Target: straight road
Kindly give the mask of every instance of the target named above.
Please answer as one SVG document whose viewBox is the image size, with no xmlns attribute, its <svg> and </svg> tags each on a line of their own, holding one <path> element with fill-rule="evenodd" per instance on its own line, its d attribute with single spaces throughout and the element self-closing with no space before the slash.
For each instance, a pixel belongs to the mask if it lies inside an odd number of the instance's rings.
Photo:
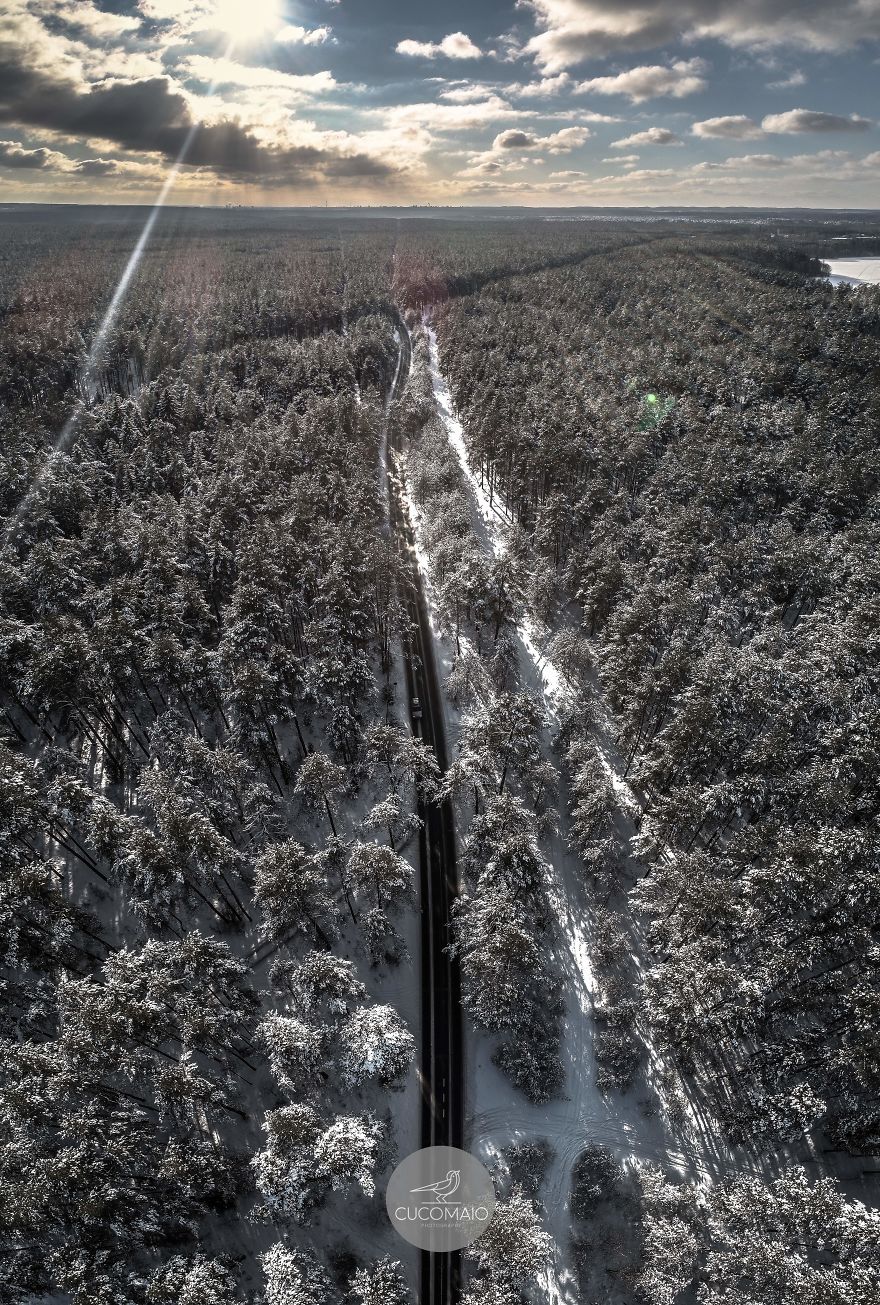
<svg viewBox="0 0 880 1305">
<path fill-rule="evenodd" d="M 423 822 L 419 840 L 421 923 L 421 1042 L 420 1075 L 422 1095 L 421 1146 L 463 1146 L 463 1049 L 459 965 L 446 951 L 451 939 L 451 906 L 459 891 L 453 818 L 450 801 L 439 804 L 419 802 L 418 813 Z M 389 421 L 393 470 L 389 478 L 390 525 L 401 563 L 402 589 L 409 619 L 409 637 L 405 641 L 405 671 L 412 729 L 432 748 L 441 771 L 447 770 L 448 756 L 440 680 L 421 574 L 418 567 L 411 523 L 403 498 L 399 435 Z M 459 1293 L 460 1253 L 422 1253 L 420 1305 L 453 1305 Z M 409 373 L 411 350 L 409 334 L 402 319 L 398 321 L 401 356 L 389 407 L 402 392 Z"/>
</svg>

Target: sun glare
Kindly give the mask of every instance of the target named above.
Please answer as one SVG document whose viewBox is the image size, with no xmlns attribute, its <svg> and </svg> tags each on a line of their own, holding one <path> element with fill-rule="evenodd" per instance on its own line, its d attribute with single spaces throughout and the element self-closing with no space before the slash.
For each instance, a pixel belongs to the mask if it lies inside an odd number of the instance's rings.
<svg viewBox="0 0 880 1305">
<path fill-rule="evenodd" d="M 280 29 L 283 24 L 282 0 L 217 0 L 214 17 L 217 27 L 228 34 L 236 43 L 258 40 Z"/>
</svg>

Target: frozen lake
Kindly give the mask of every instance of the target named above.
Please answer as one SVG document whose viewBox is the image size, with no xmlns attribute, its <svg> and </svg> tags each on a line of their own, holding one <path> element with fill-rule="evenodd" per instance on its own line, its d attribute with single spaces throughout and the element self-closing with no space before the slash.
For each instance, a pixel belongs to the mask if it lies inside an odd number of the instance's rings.
<svg viewBox="0 0 880 1305">
<path fill-rule="evenodd" d="M 827 262 L 830 269 L 829 279 L 835 284 L 880 284 L 880 258 L 865 258 L 867 259 L 853 258 L 827 259 L 822 261 Z"/>
</svg>

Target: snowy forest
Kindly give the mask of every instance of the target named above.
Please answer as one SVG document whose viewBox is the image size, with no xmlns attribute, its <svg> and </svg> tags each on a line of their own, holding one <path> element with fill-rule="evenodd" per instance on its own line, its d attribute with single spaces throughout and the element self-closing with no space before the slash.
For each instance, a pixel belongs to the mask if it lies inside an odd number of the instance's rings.
<svg viewBox="0 0 880 1305">
<path fill-rule="evenodd" d="M 166 209 L 136 255 L 144 214 L 133 209 L 0 211 L 0 1009 L 0 1302 L 73 1305 L 593 1305 L 865 1305 L 880 1298 L 880 517 L 878 513 L 880 286 L 831 284 L 822 257 L 880 229 L 863 217 L 565 219 Z M 425 1143 L 427 930 L 436 925 L 460 1032 L 447 1067 L 464 1101 L 459 1140 L 491 1169 L 499 1200 L 489 1230 L 456 1260 L 448 1301 L 425 1289 L 425 1265 L 387 1220 L 383 1192 L 395 1164 Z M 430 921 L 432 856 L 440 812 L 455 831 L 450 919 Z M 426 660 L 437 662 L 437 702 L 422 687 Z"/>
</svg>

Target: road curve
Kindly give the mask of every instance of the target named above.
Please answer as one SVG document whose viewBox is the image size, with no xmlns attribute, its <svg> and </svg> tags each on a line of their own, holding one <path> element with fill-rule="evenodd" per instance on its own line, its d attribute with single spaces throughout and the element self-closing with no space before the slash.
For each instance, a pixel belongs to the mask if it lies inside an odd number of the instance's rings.
<svg viewBox="0 0 880 1305">
<path fill-rule="evenodd" d="M 459 890 L 452 805 L 419 802 L 417 811 L 423 823 L 419 839 L 421 940 L 420 950 L 421 1014 L 420 1078 L 422 1095 L 421 1118 L 421 1146 L 463 1146 L 463 1044 L 459 965 L 446 951 L 450 941 L 451 909 Z M 415 550 L 412 524 L 404 501 L 400 435 L 391 419 L 389 425 L 395 473 L 389 476 L 389 503 L 391 530 L 398 549 L 409 630 L 404 646 L 406 680 L 412 731 L 432 747 L 441 772 L 449 766 L 443 703 L 432 629 Z M 455 1305 L 460 1285 L 460 1253 L 422 1253 L 420 1305 Z M 411 339 L 402 318 L 398 320 L 401 353 L 388 410 L 406 387 L 411 357 Z"/>
</svg>

